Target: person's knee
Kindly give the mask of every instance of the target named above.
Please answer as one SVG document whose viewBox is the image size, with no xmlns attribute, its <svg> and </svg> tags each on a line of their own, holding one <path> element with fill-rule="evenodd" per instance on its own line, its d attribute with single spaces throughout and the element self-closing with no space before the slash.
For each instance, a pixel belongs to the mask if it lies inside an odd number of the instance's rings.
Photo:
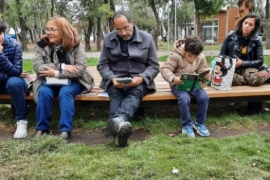
<svg viewBox="0 0 270 180">
<path fill-rule="evenodd" d="M 252 86 L 259 86 L 263 84 L 265 82 L 262 78 L 255 75 L 252 76 L 247 80 L 249 85 Z"/>
<path fill-rule="evenodd" d="M 198 98 L 198 102 L 203 102 L 208 103 L 209 101 L 209 97 L 207 95 L 203 95 L 205 96 L 200 96 L 202 97 Z"/>
<path fill-rule="evenodd" d="M 190 97 L 188 96 L 187 96 L 182 95 L 178 96 L 178 99 L 179 103 L 184 104 L 190 104 Z"/>
<path fill-rule="evenodd" d="M 38 92 L 38 96 L 41 97 L 53 97 L 53 93 L 48 89 L 46 88 L 40 87 Z"/>
<path fill-rule="evenodd" d="M 20 82 L 18 77 L 12 77 L 10 78 L 9 78 L 6 84 L 6 87 L 9 89 L 19 89 L 23 87 L 21 85 L 20 87 Z"/>
</svg>

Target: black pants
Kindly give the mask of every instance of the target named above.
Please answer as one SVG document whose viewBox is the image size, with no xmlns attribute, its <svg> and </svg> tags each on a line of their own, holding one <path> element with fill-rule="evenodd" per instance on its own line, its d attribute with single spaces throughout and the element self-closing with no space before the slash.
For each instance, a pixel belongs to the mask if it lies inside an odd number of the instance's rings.
<svg viewBox="0 0 270 180">
<path fill-rule="evenodd" d="M 110 98 L 110 118 L 113 118 L 119 116 L 124 116 L 127 120 L 132 117 L 135 112 L 139 106 L 140 103 L 145 95 L 147 94 L 148 90 L 144 84 L 134 87 L 129 87 L 121 89 L 114 87 L 111 83 L 108 87 L 107 91 Z"/>
</svg>

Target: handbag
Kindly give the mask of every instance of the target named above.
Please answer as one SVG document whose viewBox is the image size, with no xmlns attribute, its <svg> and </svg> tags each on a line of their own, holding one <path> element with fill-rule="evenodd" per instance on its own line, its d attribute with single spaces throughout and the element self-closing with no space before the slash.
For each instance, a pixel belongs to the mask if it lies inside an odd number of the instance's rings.
<svg viewBox="0 0 270 180">
<path fill-rule="evenodd" d="M 233 77 L 235 69 L 236 62 L 236 58 L 231 57 L 227 56 L 218 56 L 211 62 L 212 66 L 211 81 L 211 87 L 215 89 L 222 90 L 230 90 L 232 85 Z"/>
</svg>

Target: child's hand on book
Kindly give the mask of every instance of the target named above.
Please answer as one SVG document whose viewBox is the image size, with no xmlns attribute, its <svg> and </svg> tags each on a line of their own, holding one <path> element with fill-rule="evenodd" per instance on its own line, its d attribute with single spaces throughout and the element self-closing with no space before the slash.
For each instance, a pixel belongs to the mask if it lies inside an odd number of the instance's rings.
<svg viewBox="0 0 270 180">
<path fill-rule="evenodd" d="M 179 85 L 183 84 L 183 81 L 180 80 L 180 77 L 174 77 L 173 79 L 173 83 L 177 84 L 181 84 Z"/>
<path fill-rule="evenodd" d="M 209 73 L 205 75 L 205 78 L 208 82 L 210 79 L 210 73 Z"/>
</svg>

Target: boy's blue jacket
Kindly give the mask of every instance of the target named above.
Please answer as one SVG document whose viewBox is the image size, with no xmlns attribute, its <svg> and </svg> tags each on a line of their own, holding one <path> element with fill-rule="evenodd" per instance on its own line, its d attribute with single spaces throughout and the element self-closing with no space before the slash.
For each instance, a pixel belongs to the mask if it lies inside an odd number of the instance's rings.
<svg viewBox="0 0 270 180">
<path fill-rule="evenodd" d="M 21 47 L 16 40 L 12 39 L 12 38 L 5 34 L 4 37 L 4 41 L 2 45 L 3 46 L 3 50 L 4 51 L 0 52 L 0 85 L 4 85 L 7 81 L 9 78 L 14 76 L 19 77 L 22 72 L 22 51 Z"/>
</svg>

